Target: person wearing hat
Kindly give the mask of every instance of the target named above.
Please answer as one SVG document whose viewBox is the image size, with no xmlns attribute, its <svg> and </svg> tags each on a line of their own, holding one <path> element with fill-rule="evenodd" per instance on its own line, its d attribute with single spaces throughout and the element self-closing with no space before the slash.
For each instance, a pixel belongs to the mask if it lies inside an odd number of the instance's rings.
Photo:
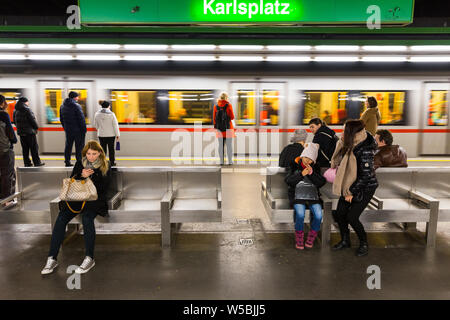
<svg viewBox="0 0 450 320">
<path fill-rule="evenodd" d="M 294 162 L 295 158 L 296 158 L 303 152 L 306 139 L 307 139 L 307 134 L 306 130 L 302 129 L 296 129 L 293 135 L 290 140 L 291 144 L 285 146 L 280 154 L 279 159 L 279 167 L 295 169 L 296 165 Z"/>
<path fill-rule="evenodd" d="M 97 130 L 100 143 L 106 155 L 108 147 L 109 158 L 111 163 L 111 166 L 115 166 L 115 140 L 119 141 L 120 133 L 119 127 L 117 119 L 115 115 L 110 109 L 110 104 L 108 101 L 100 100 L 99 103 L 102 108 L 96 112 L 94 119 L 94 126 Z"/>
<path fill-rule="evenodd" d="M 6 111 L 8 104 L 4 96 L 0 94 L 0 199 L 7 198 L 15 193 L 16 178 L 15 171 L 15 156 L 13 148 L 13 144 L 17 143 L 17 138 L 12 127 L 9 115 Z M 10 207 L 18 202 L 11 200 L 3 204 L 4 207 Z"/>
<path fill-rule="evenodd" d="M 294 198 L 290 197 L 290 204 L 294 207 L 295 221 L 295 247 L 300 250 L 304 250 L 305 246 L 312 249 L 315 238 L 316 238 L 322 222 L 322 203 L 319 190 L 326 182 L 325 178 L 321 174 L 317 159 L 319 151 L 319 145 L 315 143 L 308 143 L 299 157 L 296 158 L 294 162 L 297 164 L 297 169 L 291 174 L 286 177 L 285 180 L 289 187 L 294 189 Z M 309 234 L 308 232 L 306 243 L 304 243 L 304 220 L 306 208 L 310 210 L 312 217 Z"/>
<path fill-rule="evenodd" d="M 77 161 L 81 161 L 81 152 L 84 146 L 86 133 L 87 129 L 84 115 L 81 107 L 78 103 L 79 98 L 79 94 L 72 90 L 64 101 L 60 108 L 60 121 L 65 131 L 66 139 L 64 155 L 65 159 L 65 166 L 69 167 L 74 165 L 70 162 L 73 145 L 75 142 L 76 158 Z"/>
<path fill-rule="evenodd" d="M 17 134 L 19 135 L 22 148 L 23 159 L 25 167 L 31 167 L 32 163 L 29 157 L 30 150 L 31 152 L 32 160 L 35 167 L 46 165 L 42 163 L 39 156 L 37 138 L 36 140 L 36 135 L 38 131 L 38 125 L 35 116 L 33 112 L 29 106 L 29 100 L 25 97 L 20 97 L 18 101 L 15 106 L 15 110 L 13 114 L 13 122 L 15 123 L 17 130 Z"/>
</svg>

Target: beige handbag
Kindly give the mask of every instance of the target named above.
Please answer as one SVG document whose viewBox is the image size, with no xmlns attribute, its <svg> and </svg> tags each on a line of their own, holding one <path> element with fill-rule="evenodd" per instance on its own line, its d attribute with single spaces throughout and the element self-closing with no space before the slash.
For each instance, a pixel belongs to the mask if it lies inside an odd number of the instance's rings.
<svg viewBox="0 0 450 320">
<path fill-rule="evenodd" d="M 91 179 L 88 178 L 84 180 L 77 180 L 73 178 L 64 178 L 63 181 L 63 186 L 61 191 L 59 197 L 62 201 L 65 201 L 70 211 L 74 213 L 79 213 L 83 210 L 86 201 L 93 201 L 98 199 L 97 191 L 95 186 Z M 83 202 L 81 209 L 78 211 L 73 210 L 66 201 L 84 201 Z"/>
</svg>

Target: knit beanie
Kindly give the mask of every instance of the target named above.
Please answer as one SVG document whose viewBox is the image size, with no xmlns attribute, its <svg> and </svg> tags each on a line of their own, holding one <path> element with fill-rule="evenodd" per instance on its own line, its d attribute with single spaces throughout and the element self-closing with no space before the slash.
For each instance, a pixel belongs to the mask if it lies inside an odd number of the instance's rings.
<svg viewBox="0 0 450 320">
<path fill-rule="evenodd" d="M 318 157 L 319 145 L 315 143 L 308 143 L 301 154 L 300 157 L 306 157 L 310 159 L 315 163 Z"/>
<path fill-rule="evenodd" d="M 28 99 L 25 97 L 20 97 L 18 100 L 18 102 L 24 102 L 22 103 L 28 102 Z"/>
<path fill-rule="evenodd" d="M 72 90 L 69 94 L 69 98 L 72 99 L 79 96 L 79 94 L 77 92 L 73 91 Z"/>
<path fill-rule="evenodd" d="M 291 142 L 295 142 L 306 141 L 307 135 L 307 131 L 304 129 L 297 129 L 294 131 L 294 135 L 293 135 L 290 140 Z"/>
</svg>

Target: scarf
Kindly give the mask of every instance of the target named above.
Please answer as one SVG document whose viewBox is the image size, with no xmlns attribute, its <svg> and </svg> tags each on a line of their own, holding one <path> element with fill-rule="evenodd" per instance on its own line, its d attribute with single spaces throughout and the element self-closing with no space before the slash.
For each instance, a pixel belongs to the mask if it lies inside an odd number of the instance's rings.
<svg viewBox="0 0 450 320">
<path fill-rule="evenodd" d="M 100 158 L 97 158 L 97 160 L 93 162 L 92 163 L 88 161 L 86 157 L 83 157 L 82 160 L 82 164 L 85 169 L 89 164 L 95 169 L 96 169 L 100 168 L 101 164 L 101 162 Z"/>
<path fill-rule="evenodd" d="M 353 152 L 354 148 L 360 143 L 364 141 L 367 137 L 366 130 L 362 130 L 355 135 L 353 145 L 350 151 L 348 152 L 342 157 L 340 153 L 343 147 L 343 135 L 336 145 L 336 149 L 332 157 L 331 164 L 331 168 L 335 168 L 338 167 L 333 185 L 333 194 L 340 196 L 345 196 L 352 195 L 349 189 L 354 182 L 356 181 L 357 177 L 357 163 L 356 158 Z"/>
</svg>

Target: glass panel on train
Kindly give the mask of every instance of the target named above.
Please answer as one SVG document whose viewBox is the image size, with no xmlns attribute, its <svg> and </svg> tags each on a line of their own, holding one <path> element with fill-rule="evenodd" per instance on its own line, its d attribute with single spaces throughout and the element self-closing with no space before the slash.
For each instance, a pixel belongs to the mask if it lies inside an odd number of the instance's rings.
<svg viewBox="0 0 450 320">
<path fill-rule="evenodd" d="M 380 125 L 395 125 L 404 124 L 405 121 L 404 116 L 406 91 L 399 91 L 379 92 L 369 91 L 367 92 L 361 92 L 361 98 L 360 115 L 364 112 L 365 108 L 365 104 L 367 96 L 371 96 L 375 97 L 378 103 L 378 108 L 380 112 L 381 116 Z"/>
<path fill-rule="evenodd" d="M 258 96 L 254 90 L 238 90 L 237 93 L 238 97 L 237 102 L 238 100 L 237 112 L 238 110 L 237 121 L 237 125 L 256 125 L 256 108 L 257 100 Z"/>
<path fill-rule="evenodd" d="M 13 121 L 13 114 L 16 102 L 22 94 L 21 90 L 9 89 L 0 89 L 0 94 L 4 96 L 8 105 L 8 106 L 6 110 L 8 113 L 10 117 L 11 121 Z"/>
<path fill-rule="evenodd" d="M 61 89 L 45 89 L 45 104 L 47 124 L 60 124 L 59 116 L 60 106 L 62 105 L 63 99 L 63 90 Z"/>
<path fill-rule="evenodd" d="M 194 124 L 194 122 L 200 122 L 203 124 L 212 124 L 212 117 L 214 101 L 214 92 L 210 90 L 185 90 L 181 91 L 169 90 L 166 95 L 162 95 L 158 97 L 159 100 L 168 102 L 168 108 L 169 112 L 168 119 L 168 123 L 185 124 Z"/>
<path fill-rule="evenodd" d="M 262 108 L 260 112 L 260 125 L 263 126 L 278 125 L 278 116 L 280 101 L 280 92 L 277 90 L 263 90 Z"/>
<path fill-rule="evenodd" d="M 427 124 L 430 126 L 447 126 L 448 124 L 448 91 L 446 90 L 432 90 L 430 93 L 428 107 L 428 120 Z"/>
<path fill-rule="evenodd" d="M 113 90 L 111 93 L 111 98 L 112 110 L 115 114 L 120 124 L 152 124 L 157 122 L 157 91 L 145 90 L 147 91 L 125 91 Z"/>
<path fill-rule="evenodd" d="M 69 89 L 69 92 L 72 91 L 78 92 L 79 96 L 78 104 L 80 104 L 82 108 L 84 116 L 85 116 L 85 120 L 87 124 L 90 123 L 87 112 L 87 102 L 88 90 L 86 89 Z"/>
<path fill-rule="evenodd" d="M 308 124 L 311 119 L 315 118 L 319 118 L 326 122 L 329 125 L 334 125 L 343 124 L 347 118 L 347 104 L 350 99 L 348 91 L 304 91 L 301 97 L 304 112 L 303 119 L 303 124 Z"/>
<path fill-rule="evenodd" d="M 45 91 L 45 104 L 47 124 L 60 124 L 60 107 L 66 97 L 62 95 L 64 95 L 63 89 L 53 88 L 46 88 Z M 87 89 L 70 89 L 69 92 L 74 91 L 79 94 L 79 98 L 78 102 L 81 106 L 84 114 L 86 123 L 89 123 L 89 119 L 87 113 L 87 108 L 86 104 L 87 98 Z"/>
</svg>

